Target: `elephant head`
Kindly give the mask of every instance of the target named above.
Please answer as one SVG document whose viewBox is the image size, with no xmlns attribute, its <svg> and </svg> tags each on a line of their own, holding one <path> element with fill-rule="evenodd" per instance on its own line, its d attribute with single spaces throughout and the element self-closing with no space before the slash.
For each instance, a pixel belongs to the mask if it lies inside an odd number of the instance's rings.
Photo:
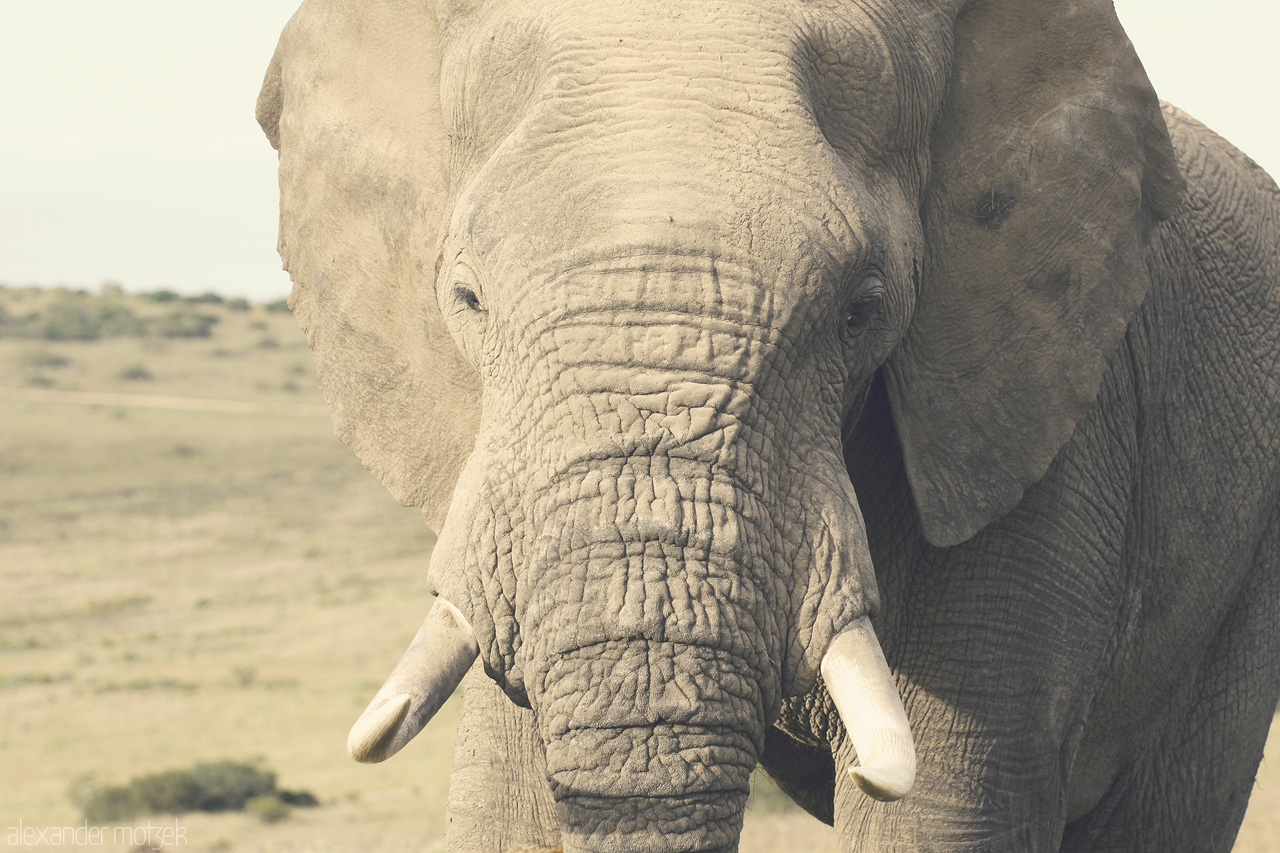
<svg viewBox="0 0 1280 853">
<path fill-rule="evenodd" d="M 438 601 L 409 653 L 352 732 L 351 751 L 367 761 L 389 756 L 424 724 L 476 657 L 512 700 L 535 711 L 567 848 L 719 849 L 733 846 L 764 734 L 785 699 L 811 689 L 821 670 L 860 758 L 853 774 L 870 795 L 891 800 L 909 790 L 915 766 L 902 705 L 869 623 L 879 600 L 861 515 L 841 450 L 873 375 L 883 373 L 922 525 L 934 544 L 958 543 L 1010 509 L 1046 468 L 1095 394 L 1104 362 L 1147 287 L 1142 246 L 1181 191 L 1159 106 L 1108 1 L 790 0 L 532 0 L 307 0 L 285 29 L 259 99 L 259 120 L 280 154 L 280 253 L 295 285 L 290 302 L 310 343 L 338 433 L 401 502 L 420 506 L 440 535 L 428 573 Z"/>
</svg>

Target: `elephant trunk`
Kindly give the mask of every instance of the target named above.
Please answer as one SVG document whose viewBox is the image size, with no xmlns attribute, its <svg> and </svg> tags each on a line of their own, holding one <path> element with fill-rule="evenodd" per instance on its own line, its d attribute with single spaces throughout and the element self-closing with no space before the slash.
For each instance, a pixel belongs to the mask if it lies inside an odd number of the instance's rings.
<svg viewBox="0 0 1280 853">
<path fill-rule="evenodd" d="M 613 641 L 559 655 L 545 669 L 545 676 L 532 697 L 546 749 L 548 777 L 557 806 L 566 850 L 637 850 L 706 851 L 735 850 L 749 791 L 749 779 L 762 747 L 764 724 L 756 678 L 735 656 L 703 646 L 632 639 Z"/>
<path fill-rule="evenodd" d="M 531 569 L 529 590 L 519 609 L 524 645 L 516 666 L 545 743 L 548 775 L 568 850 L 735 850 L 752 773 L 762 749 L 765 726 L 781 701 L 780 674 L 775 664 L 783 640 L 778 622 L 763 624 L 773 605 L 762 586 L 764 555 L 748 510 L 732 510 L 737 488 L 724 478 L 676 461 L 647 462 L 640 477 L 634 460 L 617 460 L 598 493 L 584 499 L 579 478 L 576 499 L 549 510 Z M 721 498 L 714 503 L 695 496 L 714 492 Z M 694 499 L 679 501 L 679 485 Z"/>
</svg>

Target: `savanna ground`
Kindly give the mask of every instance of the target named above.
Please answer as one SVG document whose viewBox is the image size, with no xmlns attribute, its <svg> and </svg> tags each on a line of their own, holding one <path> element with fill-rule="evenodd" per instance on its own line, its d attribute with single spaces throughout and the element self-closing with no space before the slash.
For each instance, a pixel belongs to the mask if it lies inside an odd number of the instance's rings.
<svg viewBox="0 0 1280 853">
<path fill-rule="evenodd" d="M 345 756 L 345 733 L 405 648 L 429 605 L 423 577 L 434 538 L 415 510 L 400 508 L 332 435 L 302 338 L 288 313 L 245 304 L 156 302 L 117 294 L 98 296 L 0 288 L 0 720 L 0 843 L 12 841 L 14 827 L 80 826 L 83 818 L 67 794 L 77 779 L 119 784 L 141 774 L 225 759 L 257 762 L 277 772 L 282 787 L 312 791 L 323 804 L 270 825 L 244 813 L 152 816 L 152 825 L 178 826 L 186 842 L 166 848 L 205 851 L 439 851 L 457 705 L 455 698 L 403 754 L 380 766 L 360 766 Z M 743 836 L 743 851 L 835 851 L 834 833 L 787 804 L 765 780 L 758 780 Z M 1280 850 L 1280 741 L 1273 739 L 1236 849 L 1245 853 Z M 107 308 L 103 338 L 52 327 L 38 328 L 34 320 L 78 300 Z M 132 850 L 135 846 L 103 844 L 100 849 Z"/>
</svg>

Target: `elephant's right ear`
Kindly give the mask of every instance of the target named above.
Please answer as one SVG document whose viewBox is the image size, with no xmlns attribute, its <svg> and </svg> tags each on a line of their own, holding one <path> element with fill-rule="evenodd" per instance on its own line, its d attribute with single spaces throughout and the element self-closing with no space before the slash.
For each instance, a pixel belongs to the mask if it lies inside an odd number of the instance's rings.
<svg viewBox="0 0 1280 853">
<path fill-rule="evenodd" d="M 922 210 L 927 249 L 915 313 L 904 341 L 887 364 L 886 380 L 909 479 L 927 538 L 938 546 L 961 542 L 1017 505 L 1027 487 L 1040 479 L 1095 399 L 1107 358 L 1115 351 L 1149 286 L 1145 256 L 1152 229 L 1178 207 L 1185 188 L 1157 99 L 1109 0 L 970 0 L 956 17 L 953 61 L 944 105 L 933 134 L 931 172 Z"/>
<path fill-rule="evenodd" d="M 284 30 L 259 100 L 258 117 L 278 151 L 281 204 L 279 251 L 293 282 L 290 304 L 309 341 L 337 433 L 401 503 L 421 506 L 430 526 L 440 529 L 458 475 L 474 444 L 479 410 L 479 378 L 459 353 L 445 327 L 434 293 L 447 193 L 444 165 L 446 140 L 439 99 L 439 43 L 433 3 L 410 0 L 307 0 Z"/>
</svg>

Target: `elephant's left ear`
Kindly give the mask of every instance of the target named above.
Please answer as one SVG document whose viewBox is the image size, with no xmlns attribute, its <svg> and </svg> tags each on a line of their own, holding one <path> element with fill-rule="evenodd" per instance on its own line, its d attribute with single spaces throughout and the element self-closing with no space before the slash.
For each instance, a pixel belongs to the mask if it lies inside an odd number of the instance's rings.
<svg viewBox="0 0 1280 853">
<path fill-rule="evenodd" d="M 936 546 L 959 543 L 1016 506 L 1028 486 L 1041 478 L 1097 394 L 1104 367 L 1149 287 L 1145 256 L 1152 229 L 1179 206 L 1185 187 L 1156 97 L 1109 0 L 983 0 L 969 3 L 957 16 L 951 78 L 932 144 L 932 172 L 922 211 L 928 248 L 916 311 L 904 342 L 886 366 L 886 379 L 908 474 L 926 535 Z"/>
</svg>

